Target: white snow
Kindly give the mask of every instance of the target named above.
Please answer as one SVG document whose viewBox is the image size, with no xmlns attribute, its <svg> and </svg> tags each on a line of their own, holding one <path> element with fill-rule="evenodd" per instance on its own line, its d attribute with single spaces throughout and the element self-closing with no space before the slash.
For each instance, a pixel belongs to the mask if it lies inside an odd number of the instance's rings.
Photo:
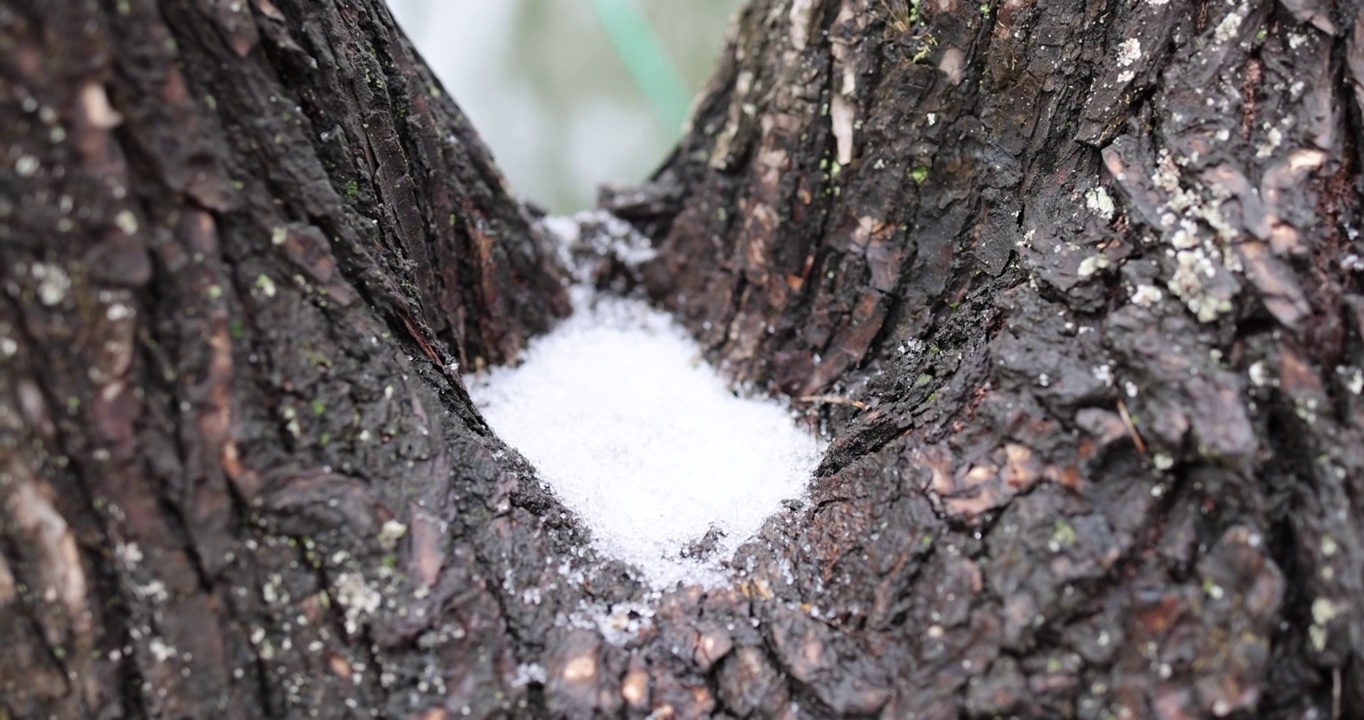
<svg viewBox="0 0 1364 720">
<path fill-rule="evenodd" d="M 638 301 L 596 297 L 579 288 L 575 297 L 576 313 L 547 335 L 530 343 L 519 368 L 501 367 L 465 378 L 472 398 L 496 433 L 530 460 L 558 497 L 585 522 L 599 551 L 640 567 L 646 580 L 660 590 L 682 582 L 714 586 L 726 579 L 721 565 L 786 499 L 801 497 L 823 450 L 813 434 L 796 426 L 788 410 L 773 400 L 739 398 L 702 358 L 700 348 L 670 317 Z M 723 532 L 714 552 L 701 559 L 682 557 L 679 552 L 714 528 Z"/>
</svg>

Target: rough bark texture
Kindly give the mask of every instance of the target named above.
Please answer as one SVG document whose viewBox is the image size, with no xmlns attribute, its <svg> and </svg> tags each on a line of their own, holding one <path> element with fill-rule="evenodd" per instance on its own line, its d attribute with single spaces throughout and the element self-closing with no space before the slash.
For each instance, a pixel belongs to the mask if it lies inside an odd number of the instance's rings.
<svg viewBox="0 0 1364 720">
<path fill-rule="evenodd" d="M 1364 20 L 1350 2 L 954 2 L 950 0 L 756 0 L 737 17 L 729 49 L 678 150 L 648 187 L 606 194 L 603 204 L 653 236 L 660 257 L 628 281 L 680 316 L 739 383 L 794 395 L 833 438 L 806 505 L 782 513 L 736 557 L 733 587 L 649 595 L 623 566 L 594 557 L 574 520 L 485 427 L 459 384 L 457 367 L 512 360 L 524 340 L 567 310 L 555 257 L 505 191 L 483 148 L 375 0 L 71 2 L 0 3 L 0 559 L 0 717 L 568 716 L 1195 717 L 1353 717 L 1364 713 L 1364 266 L 1359 229 Z"/>
</svg>

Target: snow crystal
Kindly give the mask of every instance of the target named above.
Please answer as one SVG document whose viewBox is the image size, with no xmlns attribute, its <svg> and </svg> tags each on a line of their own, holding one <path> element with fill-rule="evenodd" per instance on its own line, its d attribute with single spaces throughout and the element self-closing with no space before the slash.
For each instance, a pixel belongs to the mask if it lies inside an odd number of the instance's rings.
<svg viewBox="0 0 1364 720">
<path fill-rule="evenodd" d="M 786 408 L 772 400 L 739 398 L 702 358 L 700 348 L 670 317 L 638 301 L 591 296 L 587 290 L 575 289 L 576 312 L 551 333 L 531 343 L 519 368 L 498 368 L 465 378 L 472 398 L 498 436 L 521 451 L 558 496 L 592 530 L 595 545 L 606 554 L 636 565 L 654 587 L 665 588 L 680 582 L 712 586 L 725 580 L 721 565 L 786 499 L 801 496 L 822 452 L 813 434 L 797 428 Z"/>
</svg>

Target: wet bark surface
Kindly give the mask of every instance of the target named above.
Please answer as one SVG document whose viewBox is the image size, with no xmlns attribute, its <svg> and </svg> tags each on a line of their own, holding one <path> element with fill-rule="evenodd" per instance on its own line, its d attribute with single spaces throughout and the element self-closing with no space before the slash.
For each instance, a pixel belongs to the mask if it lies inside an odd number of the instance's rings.
<svg viewBox="0 0 1364 720">
<path fill-rule="evenodd" d="M 755 1 L 736 18 L 729 47 L 677 150 L 649 186 L 604 194 L 602 203 L 652 238 L 659 257 L 620 282 L 676 313 L 739 385 L 789 395 L 832 439 L 807 501 L 780 511 L 736 557 L 731 587 L 649 593 L 622 564 L 596 557 L 575 520 L 481 421 L 458 380 L 461 370 L 505 361 L 568 310 L 555 248 L 509 195 L 487 152 L 377 1 L 0 3 L 0 619 L 0 717 L 590 716 L 881 717 L 1351 717 L 1364 711 L 1364 401 L 1364 250 L 1358 237 L 1364 22 L 1353 3 Z"/>
</svg>

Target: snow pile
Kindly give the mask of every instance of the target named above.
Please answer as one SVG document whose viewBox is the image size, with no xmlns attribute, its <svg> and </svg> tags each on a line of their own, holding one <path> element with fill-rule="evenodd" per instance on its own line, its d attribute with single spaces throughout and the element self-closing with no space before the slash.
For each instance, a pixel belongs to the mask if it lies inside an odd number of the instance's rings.
<svg viewBox="0 0 1364 720">
<path fill-rule="evenodd" d="M 668 316 L 637 301 L 606 298 L 591 300 L 579 289 L 574 314 L 551 333 L 531 343 L 521 366 L 465 377 L 472 397 L 496 433 L 524 454 L 554 491 L 590 528 L 599 551 L 638 566 L 651 584 L 660 589 L 681 582 L 713 585 L 724 580 L 720 565 L 778 509 L 783 499 L 800 497 L 822 451 L 814 436 L 796 427 L 788 411 L 774 401 L 737 398 L 714 369 L 701 360 L 699 346 Z"/>
</svg>

